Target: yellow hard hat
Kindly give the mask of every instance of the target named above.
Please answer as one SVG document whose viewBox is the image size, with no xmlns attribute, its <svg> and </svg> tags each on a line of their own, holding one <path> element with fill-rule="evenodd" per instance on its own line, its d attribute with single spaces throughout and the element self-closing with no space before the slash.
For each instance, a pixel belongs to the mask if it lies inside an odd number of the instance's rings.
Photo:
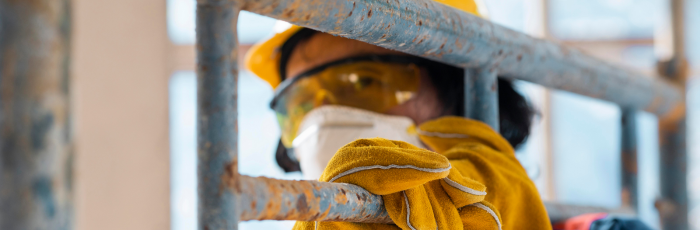
<svg viewBox="0 0 700 230">
<path fill-rule="evenodd" d="M 273 89 L 279 85 L 282 80 L 279 71 L 279 64 L 281 57 L 280 49 L 283 44 L 292 36 L 297 32 L 303 28 L 301 27 L 294 25 L 284 31 L 276 34 L 267 40 L 256 44 L 247 52 L 245 59 L 246 68 L 270 84 Z M 479 16 L 483 15 L 483 7 L 479 7 L 477 3 L 478 0 L 432 0 L 470 13 Z"/>
</svg>

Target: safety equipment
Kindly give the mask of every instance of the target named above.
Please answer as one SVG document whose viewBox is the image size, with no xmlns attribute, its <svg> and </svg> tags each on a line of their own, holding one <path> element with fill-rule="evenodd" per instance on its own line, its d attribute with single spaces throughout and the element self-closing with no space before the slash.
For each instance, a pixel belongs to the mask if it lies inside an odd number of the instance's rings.
<svg viewBox="0 0 700 230">
<path fill-rule="evenodd" d="M 345 145 L 359 138 L 369 138 L 380 137 L 388 139 L 404 141 L 413 145 L 424 148 L 415 131 L 413 121 L 406 117 L 386 115 L 350 107 L 338 106 L 323 106 L 309 112 L 301 123 L 299 135 L 293 143 L 295 157 L 298 159 L 305 179 L 310 180 L 316 180 L 320 178 L 321 174 L 336 151 Z"/>
<path fill-rule="evenodd" d="M 281 55 L 280 51 L 283 44 L 292 36 L 302 28 L 298 26 L 291 26 L 291 27 L 279 33 L 277 33 L 267 40 L 257 44 L 250 48 L 246 55 L 245 60 L 247 69 L 255 74 L 262 79 L 269 83 L 273 89 L 277 88 L 283 79 L 278 71 L 279 70 Z M 433 0 L 435 1 L 478 16 L 485 16 L 485 8 L 480 0 Z"/>
<path fill-rule="evenodd" d="M 373 55 L 349 58 L 329 63 L 310 70 L 286 81 L 278 87 L 270 107 L 276 112 L 278 122 L 282 131 L 282 143 L 289 148 L 297 132 L 300 123 L 306 114 L 313 109 L 325 105 L 343 105 L 375 112 L 382 113 L 410 99 L 417 93 L 420 83 L 420 71 L 417 65 L 421 63 L 424 59 L 408 56 L 386 55 Z"/>
<path fill-rule="evenodd" d="M 319 180 L 327 182 L 350 183 L 364 188 L 374 194 L 382 195 L 387 212 L 395 225 L 336 222 L 297 222 L 294 230 L 363 229 L 534 229 L 552 229 L 546 211 L 536 188 L 516 159 L 514 151 L 507 141 L 487 125 L 478 121 L 457 117 L 442 117 L 422 124 L 415 130 L 424 144 L 437 152 L 434 152 L 399 141 L 390 141 L 382 138 L 360 139 L 344 146 L 335 153 Z"/>
</svg>

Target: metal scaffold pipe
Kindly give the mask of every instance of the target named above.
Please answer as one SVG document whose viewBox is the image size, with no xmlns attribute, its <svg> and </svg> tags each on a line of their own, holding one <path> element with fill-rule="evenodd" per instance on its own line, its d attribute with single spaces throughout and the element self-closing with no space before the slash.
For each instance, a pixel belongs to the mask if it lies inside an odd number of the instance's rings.
<svg viewBox="0 0 700 230">
<path fill-rule="evenodd" d="M 574 49 L 547 40 L 539 39 L 505 28 L 473 15 L 430 0 L 397 0 L 393 1 L 375 0 L 251 0 L 241 2 L 241 9 L 286 21 L 301 26 L 399 51 L 466 68 L 488 68 L 502 77 L 529 81 L 546 87 L 563 90 L 616 103 L 624 107 L 648 111 L 660 116 L 673 116 L 683 109 L 682 89 L 660 78 L 648 76 L 615 66 Z"/>
<path fill-rule="evenodd" d="M 197 55 L 198 145 L 197 149 L 198 159 L 198 199 L 199 230 L 206 230 L 221 229 L 230 230 L 237 229 L 239 218 L 237 204 L 237 196 L 240 192 L 237 156 L 238 147 L 237 102 L 237 95 L 238 77 L 236 24 L 239 10 L 235 8 L 236 3 L 231 1 L 212 1 L 199 1 L 197 5 Z"/>
<path fill-rule="evenodd" d="M 312 221 L 338 221 L 372 223 L 393 223 L 387 213 L 381 196 L 372 194 L 360 187 L 349 184 L 312 181 L 296 181 L 280 180 L 262 177 L 253 178 L 246 176 L 239 176 L 241 189 L 240 200 L 241 220 L 289 220 Z"/>
<path fill-rule="evenodd" d="M 41 1 L 22 1 L 0 0 L 0 229 L 72 229 L 74 220 L 73 173 L 74 152 L 71 114 L 69 65 L 70 55 L 71 13 L 69 0 Z"/>
<path fill-rule="evenodd" d="M 684 110 L 677 115 L 680 119 L 659 119 L 660 159 L 660 185 L 661 199 L 655 203 L 661 219 L 662 229 L 684 230 L 690 229 L 689 220 L 688 177 L 688 164 L 687 127 L 686 111 Z M 672 40 L 673 57 L 669 60 L 662 60 L 657 68 L 662 75 L 683 89 L 682 97 L 686 98 L 687 69 L 685 32 L 685 19 L 686 15 L 685 0 L 670 0 L 671 12 Z"/>
<path fill-rule="evenodd" d="M 241 210 L 240 221 L 255 220 L 287 220 L 310 221 L 335 221 L 369 223 L 393 223 L 386 210 L 381 196 L 372 194 L 358 186 L 344 183 L 333 183 L 313 181 L 293 181 L 259 177 L 239 176 L 240 186 L 239 202 L 238 206 Z M 612 209 L 551 203 L 544 203 L 553 221 L 560 221 L 583 214 L 603 212 L 628 216 L 634 215 L 634 211 L 630 209 Z"/>
</svg>

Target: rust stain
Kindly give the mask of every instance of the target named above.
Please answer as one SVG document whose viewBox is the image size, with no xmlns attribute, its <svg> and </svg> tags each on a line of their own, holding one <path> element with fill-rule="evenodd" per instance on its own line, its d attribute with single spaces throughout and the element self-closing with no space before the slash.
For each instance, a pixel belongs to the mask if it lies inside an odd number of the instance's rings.
<svg viewBox="0 0 700 230">
<path fill-rule="evenodd" d="M 329 203 L 327 209 L 326 207 L 326 211 L 319 215 L 319 218 L 323 218 L 327 216 L 328 216 L 329 213 L 332 207 L 332 203 Z"/>
<path fill-rule="evenodd" d="M 301 213 L 309 213 L 310 208 L 307 203 L 307 199 L 305 194 L 302 193 L 298 198 L 296 206 L 298 212 L 299 211 Z"/>
<path fill-rule="evenodd" d="M 241 190 L 240 183 L 238 183 L 239 179 L 239 175 L 237 169 L 237 158 L 233 158 L 231 162 L 225 164 L 223 175 L 221 175 L 221 177 L 222 185 L 226 187 L 227 188 L 231 189 L 236 193 L 241 193 Z M 222 188 L 219 189 L 223 189 L 223 186 Z"/>
<path fill-rule="evenodd" d="M 462 49 L 463 45 L 459 40 L 460 39 L 456 39 L 455 42 L 455 47 L 460 50 Z"/>
<path fill-rule="evenodd" d="M 622 158 L 623 168 L 626 172 L 631 173 L 636 175 L 638 172 L 638 167 L 636 153 L 637 151 L 638 150 L 635 149 L 631 150 L 623 151 Z"/>
<path fill-rule="evenodd" d="M 274 11 L 272 10 L 278 7 L 280 2 L 274 2 L 271 6 L 271 8 L 269 12 L 270 12 Z"/>
<path fill-rule="evenodd" d="M 343 192 L 339 194 L 336 194 L 334 200 L 336 204 L 339 204 L 344 205 L 348 203 L 348 200 L 346 194 Z"/>
<path fill-rule="evenodd" d="M 659 132 L 677 132 L 678 127 L 677 124 L 681 119 L 685 118 L 686 114 L 686 108 L 683 103 L 679 103 L 679 105 L 677 105 L 672 109 L 668 112 L 659 118 L 658 122 L 659 126 Z"/>
<path fill-rule="evenodd" d="M 355 8 L 356 4 L 357 3 L 353 2 L 353 7 L 350 12 L 349 11 L 348 17 L 352 16 L 353 12 Z"/>
<path fill-rule="evenodd" d="M 274 217 L 277 212 L 275 212 L 279 209 L 275 207 L 280 205 L 275 205 L 275 203 L 273 202 L 268 202 L 265 207 L 265 211 L 263 216 L 270 217 Z M 274 209 L 275 211 L 273 211 Z"/>
<path fill-rule="evenodd" d="M 306 203 L 307 208 L 307 212 L 303 213 L 304 216 L 318 215 L 320 211 L 320 207 L 318 206 L 320 202 L 321 198 L 314 195 L 314 189 L 315 191 L 313 184 L 307 181 L 304 182 L 306 183 L 301 184 L 299 193 L 302 193 Z"/>
<path fill-rule="evenodd" d="M 295 9 L 292 9 L 290 10 L 285 13 L 285 17 L 292 17 L 294 13 Z"/>
<path fill-rule="evenodd" d="M 630 204 L 631 193 L 629 189 L 630 188 L 623 187 L 621 193 L 621 200 L 623 205 L 627 205 Z"/>
<path fill-rule="evenodd" d="M 282 184 L 278 181 L 265 178 L 266 185 L 267 189 L 270 195 L 265 206 L 265 210 L 261 214 L 264 216 L 271 217 L 275 217 L 279 212 L 280 214 L 281 206 L 282 194 L 284 191 L 279 189 L 279 184 Z"/>
</svg>

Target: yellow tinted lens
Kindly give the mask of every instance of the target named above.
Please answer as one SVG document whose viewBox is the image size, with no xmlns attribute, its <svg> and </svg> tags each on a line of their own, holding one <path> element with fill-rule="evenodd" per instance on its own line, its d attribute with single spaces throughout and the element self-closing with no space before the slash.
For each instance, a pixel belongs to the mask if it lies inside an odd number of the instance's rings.
<svg viewBox="0 0 700 230">
<path fill-rule="evenodd" d="M 412 98 L 418 90 L 420 83 L 420 70 L 413 64 L 389 63 L 365 61 L 330 67 L 312 76 L 308 76 L 298 80 L 284 91 L 279 97 L 275 108 L 282 133 L 282 141 L 285 146 L 290 147 L 299 127 L 301 121 L 308 112 L 323 105 L 343 105 L 367 110 L 382 113 Z"/>
</svg>

